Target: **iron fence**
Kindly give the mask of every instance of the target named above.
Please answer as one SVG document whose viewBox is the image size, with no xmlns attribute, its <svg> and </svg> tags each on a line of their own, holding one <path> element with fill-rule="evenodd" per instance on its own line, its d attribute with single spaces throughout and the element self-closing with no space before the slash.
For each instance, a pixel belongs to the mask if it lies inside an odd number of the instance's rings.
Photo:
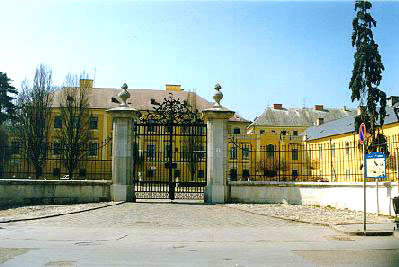
<svg viewBox="0 0 399 267">
<path fill-rule="evenodd" d="M 41 164 L 36 164 L 32 159 L 32 155 L 17 142 L 13 142 L 5 146 L 0 146 L 0 179 L 68 179 L 107 180 L 112 180 L 112 145 L 109 140 L 102 143 L 93 142 L 83 145 L 77 146 L 74 151 L 65 148 L 58 143 L 47 144 L 44 150 L 47 152 L 43 158 Z M 78 155 L 78 157 L 72 157 L 71 153 Z M 67 156 L 68 152 L 70 156 Z"/>
<path fill-rule="evenodd" d="M 259 145 L 259 140 L 242 140 L 242 138 L 231 135 L 229 139 L 228 147 L 227 176 L 230 181 L 284 181 L 307 182 L 317 181 L 326 182 L 359 182 L 363 181 L 363 157 L 361 145 L 355 140 L 351 141 L 333 142 L 332 140 L 316 143 L 295 143 L 277 142 L 261 145 Z M 387 148 L 386 154 L 387 158 L 386 172 L 388 177 L 384 180 L 396 181 L 398 173 L 397 169 L 398 161 L 399 135 L 388 137 L 386 142 Z M 369 146 L 370 151 L 375 148 Z"/>
</svg>

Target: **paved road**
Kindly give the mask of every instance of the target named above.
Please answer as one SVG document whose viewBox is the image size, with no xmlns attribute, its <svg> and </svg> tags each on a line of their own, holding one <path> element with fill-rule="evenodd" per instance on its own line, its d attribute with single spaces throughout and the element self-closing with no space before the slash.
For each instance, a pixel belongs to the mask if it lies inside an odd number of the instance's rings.
<svg viewBox="0 0 399 267">
<path fill-rule="evenodd" d="M 188 204 L 176 203 L 128 203 L 86 212 L 32 221 L 4 224 L 0 225 L 0 264 L 7 266 L 234 266 L 322 266 L 339 265 L 378 266 L 399 266 L 399 239 L 395 237 L 357 237 L 347 236 L 325 227 L 287 221 L 250 213 L 223 205 L 206 205 L 195 203 Z"/>
</svg>

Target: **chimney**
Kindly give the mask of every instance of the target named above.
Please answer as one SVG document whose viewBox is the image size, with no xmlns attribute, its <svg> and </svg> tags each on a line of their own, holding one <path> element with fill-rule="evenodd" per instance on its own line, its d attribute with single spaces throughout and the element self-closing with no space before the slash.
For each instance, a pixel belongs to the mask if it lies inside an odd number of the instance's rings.
<svg viewBox="0 0 399 267">
<path fill-rule="evenodd" d="M 273 109 L 280 110 L 284 109 L 283 108 L 283 104 L 273 104 Z"/>
<path fill-rule="evenodd" d="M 323 105 L 316 105 L 315 104 L 314 109 L 318 111 L 323 111 L 324 109 Z"/>
<path fill-rule="evenodd" d="M 391 97 L 387 98 L 387 106 L 392 107 L 396 104 L 399 103 L 399 96 L 389 96 Z"/>
<path fill-rule="evenodd" d="M 169 91 L 183 91 L 183 88 L 182 90 L 181 85 L 178 85 L 166 84 L 166 90 Z"/>
<path fill-rule="evenodd" d="M 83 88 L 87 88 L 92 89 L 93 87 L 93 80 L 91 79 L 80 79 L 80 87 Z"/>
<path fill-rule="evenodd" d="M 324 118 L 318 118 L 316 122 L 316 125 L 319 126 L 323 124 L 324 122 Z"/>
</svg>

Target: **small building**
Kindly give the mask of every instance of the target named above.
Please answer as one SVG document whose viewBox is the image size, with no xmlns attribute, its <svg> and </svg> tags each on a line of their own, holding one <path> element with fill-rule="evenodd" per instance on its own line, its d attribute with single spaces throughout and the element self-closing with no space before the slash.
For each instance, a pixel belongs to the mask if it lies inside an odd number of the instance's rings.
<svg viewBox="0 0 399 267">
<path fill-rule="evenodd" d="M 360 115 L 360 108 L 357 114 L 330 121 L 321 125 L 313 126 L 305 130 L 303 134 L 305 144 L 310 153 L 309 157 L 313 163 L 312 173 L 332 182 L 358 182 L 363 181 L 363 163 L 362 148 L 359 143 L 359 137 L 355 127 L 355 120 L 356 116 Z M 397 152 L 399 147 L 399 97 L 393 96 L 388 99 L 386 110 L 387 113 L 382 130 L 387 139 L 388 150 L 387 157 L 387 179 L 392 181 L 395 180 L 396 166 L 395 152 Z"/>
</svg>

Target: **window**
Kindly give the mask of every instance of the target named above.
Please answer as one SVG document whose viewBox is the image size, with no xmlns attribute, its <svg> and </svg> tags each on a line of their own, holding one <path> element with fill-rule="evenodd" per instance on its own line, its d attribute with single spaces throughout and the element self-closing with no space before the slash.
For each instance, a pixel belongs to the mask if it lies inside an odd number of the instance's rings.
<svg viewBox="0 0 399 267">
<path fill-rule="evenodd" d="M 268 144 L 266 147 L 266 151 L 267 157 L 269 157 L 273 158 L 274 156 L 274 145 L 272 144 Z"/>
<path fill-rule="evenodd" d="M 190 157 L 189 153 L 188 146 L 186 143 L 185 146 L 184 144 L 181 150 L 181 155 L 182 153 L 181 157 L 183 161 L 188 161 Z"/>
<path fill-rule="evenodd" d="M 237 148 L 235 147 L 231 147 L 230 150 L 230 159 L 234 159 L 233 160 L 237 159 Z"/>
<path fill-rule="evenodd" d="M 86 177 L 87 174 L 87 170 L 85 169 L 80 169 L 79 172 L 79 176 L 82 177 Z"/>
<path fill-rule="evenodd" d="M 242 159 L 244 160 L 248 160 L 249 158 L 250 149 L 249 146 L 245 146 L 244 148 L 243 146 L 242 153 Z"/>
<path fill-rule="evenodd" d="M 298 131 L 293 131 L 293 135 L 296 136 L 298 135 Z"/>
<path fill-rule="evenodd" d="M 350 153 L 350 144 L 351 143 L 347 142 L 346 141 L 345 146 L 346 155 L 349 155 Z"/>
<path fill-rule="evenodd" d="M 151 178 L 155 176 L 155 170 L 151 169 L 148 169 L 147 172 L 147 177 Z"/>
<path fill-rule="evenodd" d="M 169 143 L 165 143 L 164 146 L 164 157 L 165 159 L 169 159 L 170 157 L 170 153 L 172 153 L 172 159 L 173 157 L 173 151 L 171 151 L 171 145 Z"/>
<path fill-rule="evenodd" d="M 80 124 L 79 117 L 76 116 L 72 118 L 72 127 L 75 128 L 79 128 L 80 126 Z"/>
<path fill-rule="evenodd" d="M 198 174 L 197 172 L 198 178 L 204 178 L 204 170 L 198 170 Z"/>
<path fill-rule="evenodd" d="M 54 119 L 54 128 L 62 128 L 62 117 L 60 116 L 56 116 Z"/>
<path fill-rule="evenodd" d="M 53 154 L 56 155 L 60 155 L 61 153 L 61 144 L 57 142 L 55 143 L 53 143 Z"/>
<path fill-rule="evenodd" d="M 98 129 L 98 117 L 94 116 L 90 116 L 89 119 L 89 129 Z"/>
<path fill-rule="evenodd" d="M 231 181 L 236 181 L 237 179 L 237 170 L 235 169 L 230 169 L 230 177 Z"/>
<path fill-rule="evenodd" d="M 206 155 L 205 149 L 203 144 L 197 144 L 197 152 L 196 150 L 198 157 L 197 155 L 198 159 L 204 159 L 205 157 L 205 153 Z"/>
<path fill-rule="evenodd" d="M 91 156 L 97 156 L 98 147 L 98 143 L 94 142 L 90 142 L 92 143 L 89 143 L 89 148 L 88 155 Z"/>
<path fill-rule="evenodd" d="M 295 148 L 293 149 L 292 150 L 292 160 L 298 160 L 299 156 L 298 150 L 299 149 Z"/>
<path fill-rule="evenodd" d="M 53 176 L 59 177 L 60 175 L 60 168 L 53 168 Z"/>
<path fill-rule="evenodd" d="M 147 128 L 147 132 L 155 132 L 155 121 L 151 119 L 149 120 L 148 121 Z"/>
<path fill-rule="evenodd" d="M 240 128 L 234 128 L 233 130 L 233 134 L 240 134 Z"/>
<path fill-rule="evenodd" d="M 260 130 L 260 134 L 264 134 L 265 132 L 265 130 Z"/>
<path fill-rule="evenodd" d="M 204 128 L 206 128 L 202 126 L 198 126 L 197 125 L 195 134 L 198 135 L 204 135 Z"/>
<path fill-rule="evenodd" d="M 331 157 L 334 158 L 335 156 L 335 144 L 331 144 Z"/>
<path fill-rule="evenodd" d="M 294 169 L 292 171 L 292 177 L 295 178 L 298 176 L 298 170 Z"/>
<path fill-rule="evenodd" d="M 250 176 L 249 171 L 248 169 L 244 169 L 242 173 L 243 178 L 248 178 Z"/>
<path fill-rule="evenodd" d="M 168 126 L 164 126 L 165 132 L 166 133 L 172 133 L 173 131 L 173 127 L 169 125 Z"/>
<path fill-rule="evenodd" d="M 322 146 L 320 144 L 319 146 L 319 160 L 322 160 L 323 152 Z"/>
<path fill-rule="evenodd" d="M 281 135 L 286 135 L 287 133 L 286 129 L 285 131 L 284 129 L 282 132 L 281 130 Z"/>
<path fill-rule="evenodd" d="M 155 144 L 147 144 L 147 149 L 146 154 L 148 158 L 155 158 L 156 152 L 156 148 Z"/>
<path fill-rule="evenodd" d="M 17 141 L 12 141 L 11 144 L 11 154 L 20 154 L 20 143 Z"/>
<path fill-rule="evenodd" d="M 346 179 L 348 179 L 348 181 L 351 177 L 350 169 L 346 169 L 345 174 L 346 172 Z"/>
<path fill-rule="evenodd" d="M 176 169 L 174 171 L 174 178 L 180 178 L 180 170 Z"/>
</svg>

